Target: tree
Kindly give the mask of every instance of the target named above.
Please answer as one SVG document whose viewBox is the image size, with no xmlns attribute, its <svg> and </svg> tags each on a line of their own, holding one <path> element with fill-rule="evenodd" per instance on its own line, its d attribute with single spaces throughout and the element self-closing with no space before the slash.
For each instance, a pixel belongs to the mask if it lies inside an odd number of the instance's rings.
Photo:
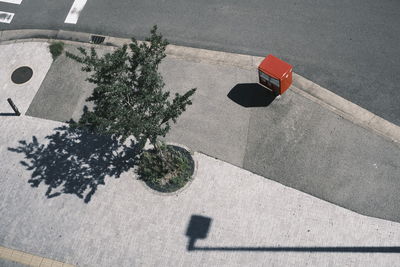
<svg viewBox="0 0 400 267">
<path fill-rule="evenodd" d="M 129 45 L 124 45 L 112 52 L 99 57 L 95 49 L 91 48 L 90 53 L 80 46 L 79 50 L 81 55 L 77 55 L 67 52 L 67 57 L 83 64 L 82 71 L 91 73 L 87 81 L 96 85 L 92 94 L 87 100 L 95 103 L 92 111 L 85 106 L 83 115 L 75 125 L 86 127 L 94 131 L 119 136 L 123 142 L 130 136 L 134 137 L 138 143 L 140 153 L 148 139 L 157 152 L 163 154 L 158 138 L 166 136 L 171 126 L 171 121 L 175 123 L 178 117 L 185 111 L 187 106 L 192 104 L 191 97 L 196 92 L 195 88 L 188 91 L 183 95 L 176 93 L 174 97 L 170 97 L 170 92 L 162 90 L 165 85 L 158 69 L 162 59 L 166 57 L 165 50 L 168 43 L 157 31 L 157 26 L 154 26 L 145 42 L 138 42 L 134 37 Z"/>
</svg>

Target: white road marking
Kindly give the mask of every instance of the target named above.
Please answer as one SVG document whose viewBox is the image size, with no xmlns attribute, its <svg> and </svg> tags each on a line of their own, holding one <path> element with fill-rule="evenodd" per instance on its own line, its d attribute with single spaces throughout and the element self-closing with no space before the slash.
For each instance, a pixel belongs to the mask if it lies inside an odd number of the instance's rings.
<svg viewBox="0 0 400 267">
<path fill-rule="evenodd" d="M 14 13 L 12 13 L 0 11 L 0 23 L 7 23 L 9 24 L 12 20 L 14 16 Z"/>
<path fill-rule="evenodd" d="M 19 4 L 17 5 L 21 4 L 22 0 L 0 0 L 0 2 L 4 2 L 14 4 Z"/>
<path fill-rule="evenodd" d="M 64 22 L 64 23 L 75 24 L 77 23 L 79 16 L 80 13 L 84 7 L 87 1 L 88 0 L 74 0 L 74 2 Z"/>
</svg>

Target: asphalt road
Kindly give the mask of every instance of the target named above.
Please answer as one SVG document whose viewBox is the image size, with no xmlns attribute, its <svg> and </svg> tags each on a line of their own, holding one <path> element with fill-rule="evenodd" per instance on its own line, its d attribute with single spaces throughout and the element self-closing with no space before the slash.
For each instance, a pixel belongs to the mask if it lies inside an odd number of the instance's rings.
<svg viewBox="0 0 400 267">
<path fill-rule="evenodd" d="M 171 43 L 218 50 L 243 53 L 262 56 L 271 53 L 293 64 L 295 72 L 313 81 L 343 97 L 400 126 L 400 89 L 397 83 L 400 69 L 400 0 L 385 0 L 379 1 L 369 0 L 339 1 L 317 0 L 300 1 L 282 0 L 214 1 L 161 0 L 155 1 L 122 0 L 118 1 L 102 0 L 89 0 L 81 13 L 77 25 L 63 24 L 73 0 L 63 1 L 42 0 L 30 1 L 24 0 L 20 6 L 0 2 L 0 11 L 14 12 L 15 16 L 10 24 L 0 24 L 0 30 L 34 28 L 75 30 L 124 37 L 134 36 L 140 39 L 146 36 L 152 24 L 158 24 L 161 31 Z"/>
</svg>

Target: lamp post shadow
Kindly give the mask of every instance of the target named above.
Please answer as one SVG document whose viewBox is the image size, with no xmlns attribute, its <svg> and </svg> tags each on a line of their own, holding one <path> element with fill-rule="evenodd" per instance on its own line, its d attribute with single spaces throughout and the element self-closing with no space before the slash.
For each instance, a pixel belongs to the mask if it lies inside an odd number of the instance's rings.
<svg viewBox="0 0 400 267">
<path fill-rule="evenodd" d="M 17 114 L 13 113 L 0 113 L 0 116 L 19 116 Z"/>
<path fill-rule="evenodd" d="M 248 247 L 235 246 L 229 247 L 196 247 L 195 244 L 198 239 L 206 239 L 211 226 L 212 219 L 208 217 L 197 215 L 192 215 L 185 235 L 189 238 L 187 248 L 188 251 L 216 251 L 233 252 L 237 251 L 244 252 L 303 252 L 310 253 L 308 252 L 333 253 L 400 253 L 400 246 L 324 246 L 326 247 L 318 246 L 282 246 Z"/>
</svg>

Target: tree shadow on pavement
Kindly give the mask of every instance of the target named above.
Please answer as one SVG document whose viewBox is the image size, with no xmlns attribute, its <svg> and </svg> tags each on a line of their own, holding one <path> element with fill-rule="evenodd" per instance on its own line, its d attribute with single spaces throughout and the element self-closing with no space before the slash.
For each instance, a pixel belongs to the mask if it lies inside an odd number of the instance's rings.
<svg viewBox="0 0 400 267">
<path fill-rule="evenodd" d="M 27 169 L 33 171 L 31 177 L 28 181 L 32 187 L 37 187 L 42 183 L 48 186 L 47 190 L 45 194 L 49 199 L 64 194 L 74 194 L 88 203 L 99 185 L 105 185 L 105 176 L 119 178 L 122 173 L 127 171 L 134 166 L 135 150 L 132 146 L 127 146 L 120 143 L 117 139 L 113 137 L 95 134 L 82 129 L 63 126 L 55 129 L 55 133 L 46 137 L 48 143 L 40 144 L 34 135 L 31 143 L 24 140 L 19 141 L 19 146 L 15 148 L 7 148 L 11 151 L 25 154 L 25 161 L 20 161 Z"/>
<path fill-rule="evenodd" d="M 243 84 L 238 84 L 231 89 L 227 96 L 233 101 L 238 104 L 244 107 L 264 107 L 268 106 L 272 103 L 275 98 L 274 94 L 270 91 L 264 87 L 257 83 L 245 83 Z"/>
</svg>

